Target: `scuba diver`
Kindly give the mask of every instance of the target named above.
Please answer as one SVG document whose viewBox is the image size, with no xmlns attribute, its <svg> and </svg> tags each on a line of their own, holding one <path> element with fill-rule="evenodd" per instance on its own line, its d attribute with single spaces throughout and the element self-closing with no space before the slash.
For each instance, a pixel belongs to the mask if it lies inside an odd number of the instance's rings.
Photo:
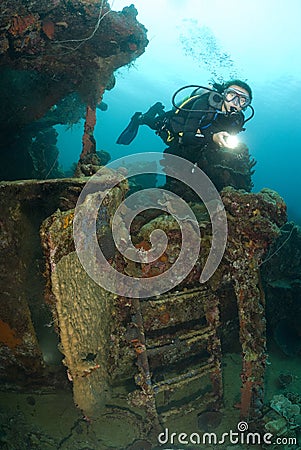
<svg viewBox="0 0 301 450">
<path fill-rule="evenodd" d="M 198 165 L 212 180 L 219 190 L 228 185 L 250 191 L 252 187 L 251 179 L 253 162 L 249 161 L 249 154 L 243 143 L 238 145 L 245 157 L 239 164 L 233 160 L 241 158 L 241 154 L 231 152 L 231 158 L 235 168 L 232 168 L 225 150 L 234 148 L 233 137 L 245 129 L 243 125 L 254 116 L 254 110 L 251 105 L 252 99 L 252 91 L 249 85 L 243 81 L 235 79 L 221 84 L 214 82 L 210 88 L 196 85 L 185 86 L 177 90 L 172 97 L 173 110 L 165 112 L 162 103 L 157 102 L 145 113 L 136 112 L 131 119 L 130 123 L 117 139 L 118 144 L 128 145 L 136 136 L 140 125 L 146 125 L 155 130 L 168 147 L 164 150 L 164 154 L 174 154 L 184 158 Z M 215 173 L 218 166 L 225 166 L 224 158 L 228 159 L 229 173 L 228 179 L 218 179 L 218 174 Z M 182 102 L 176 104 L 176 98 L 179 93 L 188 88 L 195 88 Z M 249 107 L 251 112 L 246 120 L 244 113 Z M 239 172 L 246 175 L 244 180 L 239 176 Z M 220 149 L 220 153 L 216 152 Z"/>
<path fill-rule="evenodd" d="M 166 144 L 173 145 L 177 143 L 181 145 L 191 145 L 202 146 L 211 141 L 217 145 L 227 147 L 227 137 L 243 130 L 243 126 L 255 113 L 251 106 L 252 92 L 248 84 L 240 80 L 231 80 L 222 84 L 214 83 L 212 88 L 191 85 L 182 87 L 173 95 L 172 102 L 174 107 L 171 111 L 165 112 L 162 103 L 158 102 L 152 106 L 146 113 L 136 112 L 131 119 L 130 123 L 117 139 L 118 144 L 129 145 L 136 136 L 140 125 L 147 125 L 156 131 Z M 175 99 L 179 92 L 190 87 L 195 87 L 194 91 L 179 105 L 175 105 Z M 246 110 L 249 105 L 252 111 L 251 117 L 245 120 L 242 111 Z"/>
</svg>

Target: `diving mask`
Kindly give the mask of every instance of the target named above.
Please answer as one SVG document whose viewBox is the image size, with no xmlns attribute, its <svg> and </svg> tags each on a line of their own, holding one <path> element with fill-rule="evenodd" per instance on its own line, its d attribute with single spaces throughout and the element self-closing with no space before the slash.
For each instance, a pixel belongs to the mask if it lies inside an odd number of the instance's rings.
<svg viewBox="0 0 301 450">
<path fill-rule="evenodd" d="M 223 95 L 226 102 L 231 102 L 243 109 L 250 105 L 251 101 L 250 97 L 246 94 L 246 93 L 234 88 L 226 88 Z"/>
</svg>

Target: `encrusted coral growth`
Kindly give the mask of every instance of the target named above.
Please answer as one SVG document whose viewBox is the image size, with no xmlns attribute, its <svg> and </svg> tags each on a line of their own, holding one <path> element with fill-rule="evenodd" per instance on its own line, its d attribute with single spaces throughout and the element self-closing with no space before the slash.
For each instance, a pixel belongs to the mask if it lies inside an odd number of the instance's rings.
<svg viewBox="0 0 301 450">
<path fill-rule="evenodd" d="M 243 368 L 241 376 L 242 386 L 240 409 L 242 418 L 255 417 L 260 414 L 263 403 L 266 348 L 265 299 L 259 276 L 259 268 L 271 243 L 279 236 L 281 227 L 286 221 L 286 207 L 282 198 L 276 192 L 266 189 L 262 190 L 259 194 L 252 194 L 231 188 L 227 188 L 222 191 L 222 198 L 227 212 L 228 224 L 228 242 L 224 258 L 219 268 L 207 285 L 214 291 L 221 290 L 224 283 L 232 282 L 236 296 L 238 311 Z M 126 263 L 126 273 L 130 274 L 150 277 L 155 276 L 171 267 L 179 253 L 180 245 L 180 233 L 172 217 L 165 215 L 161 215 L 144 224 L 138 219 L 140 230 L 134 238 L 137 246 L 147 251 L 151 247 L 149 237 L 153 229 L 162 228 L 169 238 L 167 247 L 164 254 L 157 260 L 148 264 L 135 265 Z M 202 210 L 202 205 L 193 205 L 202 231 L 202 250 L 195 268 L 186 279 L 177 287 L 182 289 L 186 286 L 197 286 L 201 269 L 206 261 L 211 244 L 210 233 L 210 222 Z M 210 308 L 207 314 L 208 320 L 212 320 L 219 315 L 218 310 Z M 169 322 L 169 315 L 163 314 L 160 320 Z"/>
<path fill-rule="evenodd" d="M 75 176 L 77 177 L 93 175 L 100 168 L 101 162 L 96 152 L 96 143 L 93 135 L 96 122 L 96 106 L 92 107 L 88 105 L 86 109 L 86 112 L 84 128 L 84 132 L 82 140 L 82 150 L 78 164 L 75 172 Z"/>
<path fill-rule="evenodd" d="M 292 445 L 288 448 L 297 448 L 293 445 L 293 441 L 297 444 L 301 426 L 301 400 L 299 394 L 289 393 L 285 395 L 282 394 L 278 395 L 274 395 L 270 402 L 270 407 L 262 419 L 263 426 L 266 431 L 278 437 L 285 436 L 286 439 L 290 438 Z"/>
<path fill-rule="evenodd" d="M 252 177 L 256 162 L 250 155 L 248 147 L 241 142 L 235 151 L 224 148 L 217 149 L 213 146 L 208 146 L 205 150 L 200 152 L 197 147 L 190 147 L 184 146 L 181 148 L 176 144 L 174 149 L 171 147 L 165 150 L 162 162 L 163 167 L 169 165 L 169 154 L 174 152 L 177 156 L 185 158 L 189 155 L 189 160 L 196 164 L 201 169 L 202 169 L 214 184 L 217 190 L 220 191 L 225 187 L 230 186 L 236 189 L 242 189 L 250 193 L 253 186 Z M 198 202 L 199 200 L 196 194 L 183 183 L 171 177 L 167 177 L 167 188 L 179 195 L 187 201 Z"/>
<path fill-rule="evenodd" d="M 1 344 L 6 346 L 10 349 L 13 349 L 22 343 L 22 340 L 16 335 L 16 331 L 9 326 L 10 325 L 0 319 L 0 342 Z"/>
<path fill-rule="evenodd" d="M 242 386 L 240 409 L 242 418 L 256 417 L 260 415 L 263 404 L 266 349 L 265 298 L 260 279 L 259 268 L 264 259 L 268 248 L 281 232 L 281 228 L 286 221 L 286 206 L 282 198 L 273 191 L 266 189 L 257 194 L 252 194 L 231 188 L 227 188 L 222 191 L 222 197 L 227 213 L 229 230 L 227 247 L 224 258 L 219 268 L 207 285 L 214 291 L 222 290 L 222 286 L 230 281 L 233 285 L 236 297 L 238 310 L 243 369 L 241 374 Z M 138 217 L 137 224 L 133 223 L 133 229 L 140 230 L 132 237 L 136 247 L 145 252 L 151 248 L 149 237 L 152 231 L 158 228 L 164 230 L 168 237 L 168 245 L 163 255 L 157 260 L 150 263 L 131 263 L 125 259 L 124 269 L 127 274 L 132 276 L 153 277 L 165 271 L 170 268 L 178 256 L 181 243 L 179 230 L 173 218 L 165 214 L 147 221 L 147 215 Z M 207 258 L 211 243 L 210 234 L 210 222 L 202 209 L 202 205 L 193 205 L 202 231 L 202 249 L 198 262 L 190 274 L 176 289 L 182 289 L 188 286 L 197 286 L 201 269 Z M 157 327 L 162 323 L 170 323 L 170 311 L 163 311 L 157 322 Z M 212 320 L 219 315 L 218 309 L 212 307 L 207 313 L 208 320 Z"/>
<path fill-rule="evenodd" d="M 300 328 L 301 318 L 301 305 L 299 300 L 301 295 L 301 228 L 293 222 L 289 222 L 282 227 L 280 235 L 268 252 L 262 262 L 261 269 L 263 284 L 266 292 L 267 302 L 267 321 L 270 339 L 276 344 L 286 357 L 293 357 L 300 354 L 301 350 Z"/>
<path fill-rule="evenodd" d="M 111 338 L 114 328 L 113 312 L 114 302 L 114 296 L 91 280 L 81 265 L 74 248 L 73 235 L 73 227 L 74 209 L 62 212 L 58 210 L 43 222 L 41 229 L 42 242 L 47 262 L 47 296 L 52 306 L 53 313 L 60 336 L 61 350 L 64 355 L 64 363 L 67 367 L 67 377 L 73 383 L 74 401 L 87 416 L 94 417 L 101 413 L 105 405 L 106 398 L 109 394 L 111 373 L 110 363 L 112 342 Z M 106 224 L 103 218 L 112 214 L 111 210 L 117 207 L 124 197 L 127 187 L 126 183 L 121 183 L 119 187 L 112 189 L 109 194 L 102 211 L 102 219 L 98 226 L 99 238 L 104 240 L 106 236 Z M 104 190 L 114 177 L 113 171 L 103 169 L 102 177 L 98 178 L 98 187 Z M 86 198 L 85 202 L 91 201 L 93 206 L 93 194 Z"/>
<path fill-rule="evenodd" d="M 219 268 L 208 284 L 212 291 L 221 290 L 224 283 L 232 282 L 236 296 L 238 310 L 243 369 L 241 374 L 242 386 L 240 408 L 242 418 L 256 417 L 260 415 L 263 404 L 266 346 L 265 297 L 260 281 L 259 270 L 260 265 L 269 246 L 279 236 L 281 227 L 286 221 L 286 207 L 282 198 L 276 192 L 264 188 L 259 194 L 252 194 L 231 188 L 227 188 L 222 191 L 222 197 L 227 213 L 229 229 L 228 242 L 224 258 Z M 163 255 L 157 260 L 150 263 L 131 263 L 125 259 L 124 269 L 127 274 L 132 276 L 153 277 L 169 269 L 178 256 L 181 243 L 179 230 L 173 218 L 165 214 L 147 221 L 147 216 L 138 218 L 139 228 L 133 223 L 133 229 L 140 228 L 133 240 L 137 248 L 147 252 L 151 247 L 149 237 L 152 231 L 158 228 L 164 230 L 168 237 L 168 245 Z M 195 206 L 202 231 L 202 250 L 198 261 L 194 269 L 190 274 L 176 289 L 182 289 L 186 286 L 197 286 L 201 269 L 204 265 L 211 244 L 210 233 L 210 224 L 201 206 Z M 169 311 L 163 311 L 156 324 L 161 327 L 161 323 L 169 324 L 171 315 Z M 219 315 L 218 308 L 211 306 L 206 315 L 209 321 L 214 321 Z M 144 316 L 144 324 L 148 323 Z"/>
<path fill-rule="evenodd" d="M 28 248 L 22 240 L 33 234 L 29 217 L 30 211 L 38 211 L 35 227 L 42 217 L 48 217 L 41 227 L 41 238 L 46 260 L 47 298 L 52 310 L 69 379 L 73 383 L 75 402 L 90 416 L 101 414 L 106 401 L 124 417 L 137 415 L 142 424 L 139 437 L 143 438 L 152 428 L 158 430 L 161 422 L 180 414 L 220 410 L 222 399 L 222 359 L 220 335 L 220 304 L 230 284 L 236 296 L 242 355 L 242 387 L 240 409 L 242 418 L 255 418 L 261 413 L 266 359 L 265 299 L 261 286 L 258 269 L 270 255 L 266 251 L 279 234 L 286 220 L 286 208 L 282 199 L 274 192 L 267 189 L 255 194 L 228 188 L 221 193 L 228 219 L 228 240 L 224 258 L 212 278 L 202 286 L 199 282 L 199 276 L 208 256 L 212 240 L 210 220 L 203 204 L 192 205 L 197 221 L 189 224 L 191 237 L 199 225 L 202 244 L 198 260 L 188 276 L 169 293 L 140 300 L 110 294 L 90 280 L 78 260 L 74 248 L 72 229 L 75 202 L 86 179 L 57 181 L 5 184 L 1 187 L 2 201 L 5 206 L 3 218 L 3 249 L 9 264 L 4 274 L 9 283 L 6 292 L 11 302 L 1 305 L 0 337 L 6 353 L 1 362 L 18 366 L 20 354 L 15 355 L 13 360 L 8 359 L 24 342 L 22 331 L 32 332 L 26 342 L 38 346 L 29 318 L 25 315 L 27 322 L 18 320 L 29 310 L 23 308 L 29 288 L 25 268 L 29 263 Z M 181 245 L 181 234 L 176 222 L 168 212 L 172 212 L 172 206 L 167 195 L 164 202 L 167 212 L 145 211 L 137 216 L 132 224 L 132 237 L 120 218 L 117 231 L 126 243 L 131 243 L 143 252 L 151 248 L 150 234 L 157 228 L 164 230 L 169 239 L 164 253 L 153 263 L 131 262 L 121 254 L 114 244 L 110 228 L 113 215 L 125 196 L 129 186 L 123 177 L 121 183 L 113 189 L 99 209 L 96 231 L 99 244 L 109 263 L 123 274 L 129 276 L 154 277 L 172 266 L 177 259 Z M 121 175 L 105 167 L 98 179 L 101 191 L 106 191 Z M 92 209 L 96 192 L 85 199 L 86 205 Z M 9 321 L 6 317 L 7 304 L 11 305 Z M 9 280 L 18 280 L 16 286 Z M 16 289 L 23 293 L 17 297 Z M 7 193 L 11 199 L 7 205 Z"/>
<path fill-rule="evenodd" d="M 30 281 L 36 261 L 38 251 L 34 248 L 35 238 L 35 227 L 28 217 L 26 209 L 30 203 L 30 197 L 33 193 L 30 186 L 24 186 L 13 184 L 2 184 L 0 188 L 0 209 L 1 249 L 0 256 L 1 270 L 0 289 L 1 293 L 0 308 L 0 379 L 4 382 L 14 383 L 17 379 L 20 384 L 28 382 L 28 377 L 38 378 L 42 376 L 44 368 L 42 356 L 32 318 L 30 301 L 34 302 L 38 296 L 39 279 L 36 285 Z M 24 245 L 28 245 L 26 251 Z"/>
<path fill-rule="evenodd" d="M 44 361 L 49 361 L 52 352 L 58 352 L 57 348 L 52 349 L 51 344 L 47 342 L 47 355 L 42 347 L 41 342 L 52 325 L 51 313 L 45 303 L 44 292 L 45 284 L 43 275 L 47 276 L 49 272 L 44 273 L 45 268 L 40 244 L 39 229 L 41 222 L 49 215 L 59 208 L 63 210 L 74 208 L 77 198 L 85 180 L 66 180 L 2 182 L 0 188 L 0 211 L 1 245 L 0 260 L 2 269 L 0 283 L 1 298 L 0 303 L 0 379 L 4 382 L 15 383 L 19 385 L 40 383 L 48 386 L 56 381 L 54 376 L 49 380 Z M 71 215 L 61 213 L 60 230 L 70 231 Z M 54 248 L 57 242 L 52 242 Z M 52 299 L 48 297 L 49 303 Z"/>
<path fill-rule="evenodd" d="M 57 104 L 68 96 L 77 93 L 84 104 L 88 105 L 87 126 L 91 125 L 90 114 L 101 100 L 105 89 L 111 89 L 114 84 L 114 71 L 120 67 L 130 63 L 144 52 L 147 45 L 146 30 L 136 19 L 137 12 L 133 5 L 118 12 L 111 10 L 108 2 L 104 0 L 100 2 L 77 0 L 69 2 L 45 1 L 25 3 L 19 0 L 1 2 L 0 11 L 0 38 L 1 68 L 0 77 L 5 76 L 5 72 L 9 72 L 9 83 L 2 85 L 3 106 L 0 110 L 0 128 L 5 138 L 1 140 L 0 146 L 7 151 L 22 130 L 24 134 L 28 132 L 27 128 L 51 111 Z M 92 132 L 86 130 L 83 145 L 83 153 L 87 153 L 89 142 L 93 145 Z M 28 77 L 34 78 L 34 82 L 27 83 Z M 30 138 L 35 137 L 30 128 Z M 14 98 L 10 99 L 12 92 Z M 19 82 L 21 77 L 21 89 Z"/>
<path fill-rule="evenodd" d="M 262 190 L 259 194 L 248 194 L 228 188 L 221 193 L 227 212 L 229 231 L 225 257 L 228 261 L 230 276 L 233 281 L 237 300 L 240 329 L 240 340 L 242 348 L 243 368 L 241 376 L 242 382 L 242 389 L 240 407 L 242 418 L 255 417 L 259 414 L 263 404 L 264 382 L 266 355 L 266 334 L 265 299 L 260 280 L 259 269 L 260 264 L 268 247 L 280 235 L 280 228 L 286 221 L 286 208 L 283 200 L 276 192 L 266 189 Z"/>
</svg>

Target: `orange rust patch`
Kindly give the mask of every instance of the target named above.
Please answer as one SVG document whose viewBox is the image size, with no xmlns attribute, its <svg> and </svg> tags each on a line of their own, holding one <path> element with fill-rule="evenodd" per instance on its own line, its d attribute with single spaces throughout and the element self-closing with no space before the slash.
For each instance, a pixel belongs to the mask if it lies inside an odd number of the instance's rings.
<svg viewBox="0 0 301 450">
<path fill-rule="evenodd" d="M 167 262 L 168 260 L 168 258 L 166 254 L 164 254 L 160 256 L 159 259 L 160 262 Z"/>
<path fill-rule="evenodd" d="M 50 40 L 54 38 L 55 28 L 54 24 L 51 20 L 47 19 L 45 19 L 42 23 L 42 29 L 44 33 Z"/>
<path fill-rule="evenodd" d="M 29 31 L 33 29 L 34 26 L 37 26 L 37 19 L 36 15 L 30 15 L 24 16 L 22 17 L 17 15 L 13 17 L 12 22 L 9 29 L 9 33 L 14 36 L 22 35 Z"/>
<path fill-rule="evenodd" d="M 74 216 L 74 213 L 70 213 L 70 214 L 64 217 L 63 218 L 63 229 L 65 229 L 71 224 L 72 224 Z"/>
<path fill-rule="evenodd" d="M 22 340 L 21 339 L 16 337 L 15 332 L 6 322 L 3 322 L 0 318 L 0 343 L 2 343 L 6 345 L 10 348 L 14 348 L 18 345 L 21 344 Z"/>
<path fill-rule="evenodd" d="M 167 312 L 163 313 L 163 314 L 159 316 L 159 320 L 161 323 L 166 325 L 170 320 L 170 314 Z"/>
<path fill-rule="evenodd" d="M 151 248 L 151 244 L 148 242 L 144 240 L 145 241 L 142 241 L 136 244 L 135 247 L 138 249 L 142 249 L 146 251 L 150 250 Z"/>
</svg>

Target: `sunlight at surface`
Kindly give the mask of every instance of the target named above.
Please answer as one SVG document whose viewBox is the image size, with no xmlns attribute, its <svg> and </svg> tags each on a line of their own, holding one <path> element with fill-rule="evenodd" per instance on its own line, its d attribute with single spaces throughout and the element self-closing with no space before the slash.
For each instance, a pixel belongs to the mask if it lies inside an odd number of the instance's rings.
<svg viewBox="0 0 301 450">
<path fill-rule="evenodd" d="M 270 0 L 255 0 L 251 2 L 247 0 L 230 0 L 226 2 L 222 0 L 177 0 L 154 0 L 148 2 L 144 0 L 136 0 L 134 4 L 138 11 L 138 20 L 146 26 L 149 31 L 150 47 L 160 42 L 160 46 L 177 45 L 172 48 L 175 54 L 180 53 L 179 44 L 179 27 L 183 27 L 183 22 L 188 19 L 197 21 L 199 27 L 205 26 L 210 28 L 225 51 L 235 58 L 243 68 L 245 72 L 250 72 L 253 79 L 270 76 L 275 76 L 275 69 L 288 73 L 298 69 L 300 63 L 296 57 L 299 53 L 301 3 L 297 0 L 281 0 L 277 2 Z M 130 4 L 130 1 L 120 0 L 114 0 L 113 9 L 118 10 Z M 162 46 L 158 50 L 161 54 Z M 191 40 L 196 36 L 190 36 Z M 256 72 L 260 67 L 260 73 Z"/>
</svg>

